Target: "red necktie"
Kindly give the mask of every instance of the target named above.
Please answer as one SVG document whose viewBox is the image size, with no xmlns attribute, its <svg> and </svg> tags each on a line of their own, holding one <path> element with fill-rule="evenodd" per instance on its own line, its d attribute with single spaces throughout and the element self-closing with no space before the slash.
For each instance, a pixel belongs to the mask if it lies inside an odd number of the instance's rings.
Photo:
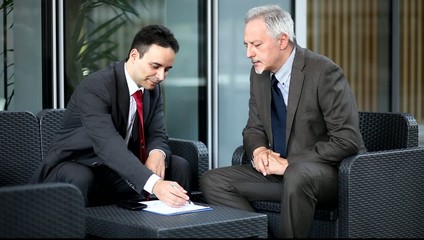
<svg viewBox="0 0 424 240">
<path fill-rule="evenodd" d="M 142 92 L 141 90 L 137 90 L 133 95 L 137 105 L 137 110 L 139 121 L 139 129 L 138 134 L 139 132 L 140 150 L 140 159 L 143 164 L 144 164 L 147 158 L 146 151 L 146 149 L 144 137 L 144 130 L 143 111 L 143 101 Z"/>
</svg>

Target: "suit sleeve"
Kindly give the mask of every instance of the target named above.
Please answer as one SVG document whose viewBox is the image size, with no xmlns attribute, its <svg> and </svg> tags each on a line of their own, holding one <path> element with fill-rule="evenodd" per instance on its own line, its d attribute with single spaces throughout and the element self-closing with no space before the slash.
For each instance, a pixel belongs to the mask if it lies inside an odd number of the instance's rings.
<svg viewBox="0 0 424 240">
<path fill-rule="evenodd" d="M 253 151 L 257 148 L 262 146 L 270 148 L 270 140 L 267 136 L 271 134 L 269 131 L 271 131 L 270 118 L 267 122 L 265 111 L 266 111 L 266 105 L 271 102 L 264 102 L 264 99 L 261 100 L 256 98 L 264 98 L 263 95 L 267 95 L 267 90 L 270 94 L 270 90 L 266 88 L 270 86 L 262 82 L 267 81 L 254 72 L 254 68 L 252 67 L 250 75 L 250 87 L 249 110 L 247 123 L 242 133 L 243 137 L 243 145 L 247 154 L 248 158 L 253 158 Z M 263 75 L 267 75 L 264 72 Z"/>
<path fill-rule="evenodd" d="M 140 163 L 139 159 L 128 149 L 124 139 L 119 133 L 114 123 L 112 113 L 118 108 L 117 95 L 114 82 L 112 80 L 108 81 L 101 81 L 100 78 L 107 78 L 107 76 L 96 76 L 96 78 L 88 79 L 85 84 L 81 84 L 76 92 L 74 92 L 75 104 L 71 104 L 71 111 L 76 111 L 81 119 L 82 127 L 92 145 L 93 150 L 97 157 L 102 162 L 98 163 L 106 165 L 115 171 L 124 178 L 135 191 L 141 193 L 145 184 L 152 173 L 150 170 Z"/>
<path fill-rule="evenodd" d="M 346 157 L 355 154 L 360 150 L 362 139 L 359 130 L 359 124 L 358 113 L 355 100 L 351 92 L 348 82 L 340 68 L 330 60 L 321 58 L 320 64 L 314 64 L 307 72 L 301 98 L 308 99 L 307 101 L 300 100 L 289 141 L 289 151 L 288 158 L 289 162 L 308 161 L 315 161 L 327 163 L 332 165 L 336 164 Z"/>
</svg>

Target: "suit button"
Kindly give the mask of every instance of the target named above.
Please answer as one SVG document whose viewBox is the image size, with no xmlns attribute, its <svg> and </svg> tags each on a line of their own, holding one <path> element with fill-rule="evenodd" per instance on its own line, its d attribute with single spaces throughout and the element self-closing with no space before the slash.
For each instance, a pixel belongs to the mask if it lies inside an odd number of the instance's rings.
<svg viewBox="0 0 424 240">
<path fill-rule="evenodd" d="M 93 162 L 92 165 L 93 167 L 101 165 L 97 162 Z"/>
</svg>

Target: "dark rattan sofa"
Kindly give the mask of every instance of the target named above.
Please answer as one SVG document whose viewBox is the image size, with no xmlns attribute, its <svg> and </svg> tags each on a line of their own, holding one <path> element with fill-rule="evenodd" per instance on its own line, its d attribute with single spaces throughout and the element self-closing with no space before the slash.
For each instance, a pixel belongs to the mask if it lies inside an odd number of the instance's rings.
<svg viewBox="0 0 424 240">
<path fill-rule="evenodd" d="M 46 153 L 49 145 L 54 138 L 56 131 L 61 125 L 65 109 L 45 109 L 36 114 L 26 111 L 0 111 L 0 237 L 39 238 L 87 238 L 86 217 L 87 208 L 85 208 L 84 200 L 80 191 L 74 185 L 62 183 L 38 184 L 27 184 Z M 170 145 L 172 153 L 188 159 L 192 169 L 192 201 L 203 201 L 198 182 L 203 173 L 209 168 L 208 151 L 205 145 L 199 141 L 170 138 Z"/>
<path fill-rule="evenodd" d="M 0 111 L 0 238 L 85 238 L 85 210 L 84 201 L 81 192 L 74 186 L 70 184 L 60 183 L 38 184 L 31 185 L 27 184 L 41 160 L 39 122 L 35 115 L 29 112 Z"/>
<path fill-rule="evenodd" d="M 424 238 L 424 189 L 423 185 L 424 159 L 424 147 L 418 147 L 418 127 L 414 117 L 406 113 L 359 112 L 360 129 L 368 151 L 342 160 L 339 166 L 339 197 L 338 206 L 328 209 L 317 207 L 313 224 L 308 235 L 313 238 Z M 257 211 L 268 215 L 269 236 L 279 236 L 280 202 L 257 201 L 251 203 Z M 232 165 L 245 164 L 250 164 L 250 159 L 245 155 L 244 146 L 240 146 L 233 152 Z"/>
</svg>

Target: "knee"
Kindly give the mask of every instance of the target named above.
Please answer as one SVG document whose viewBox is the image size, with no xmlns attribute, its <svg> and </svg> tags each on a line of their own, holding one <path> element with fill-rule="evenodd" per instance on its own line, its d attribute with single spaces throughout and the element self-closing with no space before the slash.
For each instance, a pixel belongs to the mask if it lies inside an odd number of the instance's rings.
<svg viewBox="0 0 424 240">
<path fill-rule="evenodd" d="M 175 170 L 183 172 L 187 172 L 185 171 L 191 172 L 191 167 L 188 161 L 184 158 L 174 155 L 172 155 L 172 161 L 171 165 Z"/>
<path fill-rule="evenodd" d="M 201 191 L 203 192 L 208 191 L 215 187 L 217 185 L 215 184 L 219 182 L 219 177 L 217 177 L 216 170 L 214 169 L 212 169 L 205 172 L 200 179 L 200 183 L 199 181 Z"/>
<path fill-rule="evenodd" d="M 82 165 L 70 162 L 71 163 L 67 163 L 63 164 L 57 172 L 56 178 L 59 182 L 63 182 L 70 183 L 76 186 L 82 191 L 86 191 L 91 187 L 95 180 L 95 178 L 94 174 L 89 168 Z"/>
<path fill-rule="evenodd" d="M 284 174 L 284 178 L 283 191 L 285 194 L 296 193 L 300 191 L 304 192 L 315 184 L 312 183 L 313 177 L 308 171 L 307 168 L 299 164 L 298 165 L 294 164 L 293 165 L 289 165 L 289 166 Z"/>
</svg>

